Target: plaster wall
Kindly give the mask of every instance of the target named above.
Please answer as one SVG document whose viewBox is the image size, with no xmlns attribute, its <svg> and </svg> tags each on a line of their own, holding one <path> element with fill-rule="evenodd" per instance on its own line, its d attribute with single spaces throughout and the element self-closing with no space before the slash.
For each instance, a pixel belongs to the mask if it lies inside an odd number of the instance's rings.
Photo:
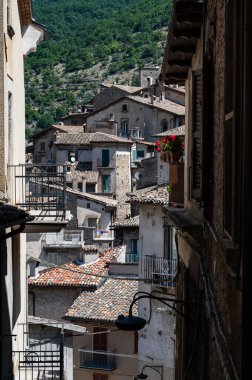
<svg viewBox="0 0 252 380">
<path fill-rule="evenodd" d="M 93 380 L 93 373 L 98 373 L 96 372 L 107 374 L 109 380 L 127 380 L 134 377 L 138 373 L 137 362 L 137 358 L 131 358 L 120 356 L 116 356 L 116 364 L 117 368 L 112 372 L 95 369 L 88 369 L 80 368 L 80 354 L 78 350 L 79 348 L 84 347 L 89 350 L 92 350 L 93 346 L 92 340 L 92 336 L 88 335 L 90 336 L 74 337 L 74 380 L 81 380 L 85 378 L 87 380 Z M 134 355 L 134 332 L 126 332 L 118 330 L 107 334 L 107 350 L 117 353 L 117 354 Z M 114 330 L 114 325 L 98 324 L 100 323 L 94 324 L 77 323 L 87 328 L 88 332 L 93 332 L 93 327 L 106 327 L 110 330 Z"/>
</svg>

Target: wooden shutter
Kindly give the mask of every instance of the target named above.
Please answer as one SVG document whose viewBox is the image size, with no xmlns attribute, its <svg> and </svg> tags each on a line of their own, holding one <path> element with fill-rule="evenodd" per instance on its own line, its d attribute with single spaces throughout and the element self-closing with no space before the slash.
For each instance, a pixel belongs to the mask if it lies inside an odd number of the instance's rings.
<svg viewBox="0 0 252 380">
<path fill-rule="evenodd" d="M 109 149 L 103 149 L 102 152 L 102 166 L 104 167 L 108 167 L 109 165 L 109 158 L 110 160 L 109 155 L 110 157 L 109 153 Z"/>
<path fill-rule="evenodd" d="M 202 112 L 202 71 L 196 71 L 193 75 L 193 110 L 192 141 L 192 167 L 191 190 L 191 195 L 193 199 L 200 200 L 202 197 L 202 149 L 202 119 L 203 121 Z"/>
<path fill-rule="evenodd" d="M 93 373 L 93 380 L 108 380 L 108 375 L 104 374 L 97 373 Z"/>
</svg>

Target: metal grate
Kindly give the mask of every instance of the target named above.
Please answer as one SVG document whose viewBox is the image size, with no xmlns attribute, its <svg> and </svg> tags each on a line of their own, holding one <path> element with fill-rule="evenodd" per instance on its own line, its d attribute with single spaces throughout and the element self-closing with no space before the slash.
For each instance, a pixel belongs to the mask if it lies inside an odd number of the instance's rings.
<svg viewBox="0 0 252 380">
<path fill-rule="evenodd" d="M 66 167 L 61 165 L 42 165 L 21 164 L 19 165 L 11 165 L 8 167 L 9 171 L 9 196 L 11 203 L 23 208 L 29 211 L 31 215 L 38 216 L 38 210 L 43 212 L 43 217 L 45 216 L 56 217 L 61 216 L 65 217 L 66 213 Z"/>
<path fill-rule="evenodd" d="M 159 257 L 152 256 L 147 254 L 144 258 L 144 277 L 147 282 L 161 286 L 168 287 L 174 287 L 175 285 L 174 281 L 177 273 L 177 259 L 167 259 Z"/>
</svg>

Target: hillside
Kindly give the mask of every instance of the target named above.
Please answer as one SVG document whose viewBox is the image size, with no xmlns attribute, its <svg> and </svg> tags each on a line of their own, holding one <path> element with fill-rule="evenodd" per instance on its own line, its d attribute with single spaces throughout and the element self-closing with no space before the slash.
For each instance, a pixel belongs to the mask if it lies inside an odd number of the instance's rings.
<svg viewBox="0 0 252 380">
<path fill-rule="evenodd" d="M 39 44 L 37 52 L 28 56 L 25 63 L 26 83 L 26 109 L 27 125 L 32 128 L 28 132 L 28 138 L 34 128 L 42 128 L 64 116 L 70 110 L 75 111 L 78 105 L 88 102 L 97 90 L 99 82 L 113 78 L 119 83 L 137 84 L 137 71 L 140 67 L 150 64 L 156 65 L 161 63 L 166 32 L 171 6 L 171 0 L 107 0 L 33 0 L 33 14 L 36 20 L 46 25 L 50 32 L 50 39 Z"/>
</svg>

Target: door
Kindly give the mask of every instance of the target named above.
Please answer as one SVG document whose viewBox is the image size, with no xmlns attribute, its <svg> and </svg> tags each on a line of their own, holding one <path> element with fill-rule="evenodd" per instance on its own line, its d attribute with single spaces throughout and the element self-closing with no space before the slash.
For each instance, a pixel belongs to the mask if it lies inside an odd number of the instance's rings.
<svg viewBox="0 0 252 380">
<path fill-rule="evenodd" d="M 94 327 L 92 332 L 97 333 L 93 335 L 93 350 L 96 351 L 107 351 L 107 328 L 99 327 Z M 107 355 L 96 353 L 94 353 L 93 360 L 94 360 L 94 364 L 100 367 L 100 368 L 107 365 Z"/>
</svg>

